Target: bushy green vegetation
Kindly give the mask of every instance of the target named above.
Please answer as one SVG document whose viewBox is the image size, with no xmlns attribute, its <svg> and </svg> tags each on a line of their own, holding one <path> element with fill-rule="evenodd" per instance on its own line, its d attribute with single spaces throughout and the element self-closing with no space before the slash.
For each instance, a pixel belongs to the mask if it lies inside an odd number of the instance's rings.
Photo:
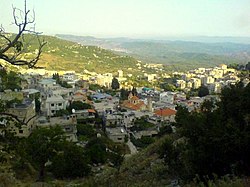
<svg viewBox="0 0 250 187">
<path fill-rule="evenodd" d="M 142 148 L 144 148 L 153 143 L 155 140 L 153 137 L 145 136 L 143 136 L 139 139 L 135 139 L 132 135 L 131 138 L 130 137 L 132 143 L 137 147 Z"/>
<path fill-rule="evenodd" d="M 85 141 L 89 140 L 89 139 L 94 137 L 97 134 L 94 129 L 93 126 L 89 125 L 90 124 L 86 124 L 80 123 L 82 124 L 77 124 L 77 135 L 79 140 L 81 141 Z"/>
<path fill-rule="evenodd" d="M 102 164 L 110 162 L 116 167 L 120 167 L 121 164 L 123 160 L 123 157 L 127 152 L 126 146 L 124 144 L 120 144 L 112 142 L 111 140 L 104 136 L 100 137 L 94 137 L 89 140 L 86 146 L 86 152 L 90 159 L 91 163 L 96 164 Z"/>
<path fill-rule="evenodd" d="M 81 102 L 82 101 L 74 101 L 71 103 L 70 104 L 67 109 L 71 114 L 72 110 L 72 109 L 79 110 L 91 109 L 92 107 L 90 104 Z"/>
<path fill-rule="evenodd" d="M 66 141 L 66 137 L 60 126 L 45 128 L 41 128 L 34 130 L 28 138 L 22 139 L 15 137 L 11 134 L 7 134 L 0 142 L 1 145 L 6 145 L 0 155 L 0 162 L 5 162 L 7 161 L 4 154 L 8 154 L 13 155 L 10 164 L 14 172 L 25 178 L 32 176 L 33 180 L 38 176 L 38 180 L 46 180 L 48 176 L 59 179 L 71 179 L 89 176 L 91 172 L 91 168 L 101 164 L 108 164 L 115 168 L 119 168 L 123 160 L 124 155 L 129 151 L 125 144 L 115 143 L 102 134 L 101 137 L 96 137 L 96 133 L 92 126 L 82 126 L 78 125 L 78 136 L 85 136 L 88 141 L 87 145 L 84 147 L 77 145 L 72 142 Z"/>
<path fill-rule="evenodd" d="M 139 118 L 141 119 L 136 119 L 134 123 L 134 126 L 132 127 L 131 128 L 132 131 L 139 131 L 146 130 L 151 128 L 151 129 L 155 127 L 155 125 L 147 121 L 146 118 Z"/>
<path fill-rule="evenodd" d="M 242 83 L 238 83 L 238 84 L 227 87 L 222 90 L 221 101 L 215 104 L 211 101 L 205 101 L 201 107 L 201 111 L 191 112 L 184 108 L 179 107 L 176 117 L 176 125 L 178 129 L 176 136 L 170 136 L 166 140 L 161 149 L 161 154 L 169 168 L 169 174 L 177 176 L 185 180 L 191 180 L 197 175 L 204 181 L 213 177 L 214 173 L 220 176 L 228 174 L 241 175 L 249 175 L 250 154 L 249 150 L 250 140 L 249 132 L 250 130 L 249 126 L 250 90 L 250 84 L 244 88 Z"/>
<path fill-rule="evenodd" d="M 198 89 L 198 95 L 199 97 L 203 97 L 207 95 L 209 95 L 209 90 L 207 86 L 203 85 L 201 85 Z"/>
<path fill-rule="evenodd" d="M 0 80 L 1 78 L 0 91 L 2 91 L 8 89 L 9 89 L 14 91 L 15 89 L 20 90 L 21 88 L 21 79 L 18 74 L 12 71 L 8 72 L 4 69 L 0 69 Z"/>
</svg>

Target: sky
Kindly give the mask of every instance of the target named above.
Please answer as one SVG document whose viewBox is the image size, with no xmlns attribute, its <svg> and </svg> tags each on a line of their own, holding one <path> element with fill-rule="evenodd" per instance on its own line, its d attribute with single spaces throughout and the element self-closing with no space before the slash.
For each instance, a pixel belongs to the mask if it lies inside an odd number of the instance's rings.
<svg viewBox="0 0 250 187">
<path fill-rule="evenodd" d="M 250 0 L 27 0 L 28 8 L 35 11 L 36 17 L 36 30 L 48 35 L 61 34 L 69 34 L 100 37 L 122 37 L 145 38 L 180 36 L 223 36 L 246 37 L 250 37 Z M 12 6 L 22 9 L 24 5 L 24 0 L 0 0 L 0 22 L 8 32 L 16 32 L 17 28 L 13 26 Z"/>
</svg>

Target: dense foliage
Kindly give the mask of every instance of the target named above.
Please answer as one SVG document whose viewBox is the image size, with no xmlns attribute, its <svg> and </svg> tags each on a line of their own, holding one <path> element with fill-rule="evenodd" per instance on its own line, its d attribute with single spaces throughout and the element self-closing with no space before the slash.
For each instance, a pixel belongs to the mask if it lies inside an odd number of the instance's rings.
<svg viewBox="0 0 250 187">
<path fill-rule="evenodd" d="M 90 104 L 84 103 L 81 101 L 72 101 L 74 102 L 70 103 L 69 107 L 67 109 L 71 114 L 72 110 L 73 109 L 78 110 L 91 109 L 92 107 Z"/>
<path fill-rule="evenodd" d="M 198 89 L 198 95 L 199 97 L 203 97 L 207 95 L 209 95 L 209 90 L 205 85 L 201 85 Z"/>
<path fill-rule="evenodd" d="M 200 111 L 187 112 L 188 110 L 180 106 L 176 115 L 176 125 L 178 128 L 177 134 L 168 138 L 161 149 L 161 155 L 169 166 L 171 175 L 177 176 L 186 179 L 193 179 L 197 173 L 202 178 L 206 176 L 212 177 L 214 173 L 221 177 L 226 174 L 245 175 L 250 175 L 250 128 L 249 124 L 250 120 L 250 83 L 245 88 L 242 83 L 238 83 L 238 84 L 227 87 L 222 90 L 221 98 L 220 102 L 214 103 L 211 101 L 205 101 L 202 106 Z"/>
<path fill-rule="evenodd" d="M 87 176 L 90 172 L 91 168 L 88 164 L 90 163 L 89 160 L 84 151 L 83 148 L 80 147 L 76 145 L 71 142 L 65 142 L 60 153 L 59 153 L 51 160 L 52 162 L 50 169 L 54 175 L 58 178 L 71 178 L 82 177 Z"/>
<path fill-rule="evenodd" d="M 9 73 L 4 69 L 0 69 L 0 91 L 6 90 L 9 89 L 14 91 L 15 90 L 20 90 L 21 88 L 21 79 L 18 74 L 12 71 L 9 72 Z"/>
<path fill-rule="evenodd" d="M 115 78 L 112 79 L 111 88 L 115 90 L 119 89 L 120 85 L 117 78 L 113 77 Z"/>
</svg>

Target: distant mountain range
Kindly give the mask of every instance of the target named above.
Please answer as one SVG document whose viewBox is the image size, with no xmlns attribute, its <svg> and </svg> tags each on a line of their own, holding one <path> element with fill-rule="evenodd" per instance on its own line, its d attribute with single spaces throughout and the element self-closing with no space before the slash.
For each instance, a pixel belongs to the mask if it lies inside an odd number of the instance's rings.
<svg viewBox="0 0 250 187">
<path fill-rule="evenodd" d="M 63 35 L 61 34 L 56 36 L 63 39 L 80 43 L 84 45 L 88 45 L 97 46 L 114 51 L 119 54 L 127 54 L 146 62 L 155 63 L 162 63 L 168 65 L 175 66 L 181 69 L 200 67 L 200 66 L 209 67 L 223 63 L 230 64 L 234 63 L 245 64 L 250 60 L 250 38 L 230 37 L 204 37 L 182 38 L 174 38 L 167 40 L 134 39 L 128 38 L 97 38 L 89 36 L 85 36 Z"/>
<path fill-rule="evenodd" d="M 136 65 L 140 59 L 144 63 L 160 63 L 165 65 L 163 70 L 170 71 L 175 71 L 191 69 L 199 67 L 212 67 L 222 63 L 230 64 L 235 63 L 246 64 L 250 59 L 250 44 L 228 43 L 208 43 L 184 41 L 156 40 L 150 40 L 123 38 L 98 38 L 82 36 L 64 35 L 57 35 L 55 36 L 41 36 L 47 43 L 43 50 L 42 55 L 37 66 L 47 67 L 45 68 L 49 70 L 74 70 L 77 72 L 84 72 L 84 70 L 93 71 L 99 73 L 114 73 L 121 69 L 126 73 L 141 75 L 145 73 L 154 73 L 155 71 L 145 66 L 141 66 L 139 70 Z M 25 35 L 29 51 L 34 51 L 38 48 L 37 44 L 32 35 Z M 31 56 L 32 58 L 32 53 L 25 54 L 25 58 Z M 0 46 L 2 41 L 0 40 Z"/>
</svg>

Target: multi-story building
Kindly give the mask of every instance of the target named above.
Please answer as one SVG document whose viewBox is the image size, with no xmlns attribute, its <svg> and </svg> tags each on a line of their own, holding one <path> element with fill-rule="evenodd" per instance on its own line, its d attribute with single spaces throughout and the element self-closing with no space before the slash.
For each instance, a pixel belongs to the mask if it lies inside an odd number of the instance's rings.
<svg viewBox="0 0 250 187">
<path fill-rule="evenodd" d="M 24 99 L 22 103 L 23 104 L 13 104 L 7 111 L 7 113 L 12 114 L 12 115 L 17 117 L 18 119 L 19 120 L 23 122 L 25 124 L 22 124 L 18 125 L 19 122 L 15 120 L 12 120 L 8 122 L 10 123 L 6 126 L 8 131 L 14 133 L 15 136 L 22 137 L 28 137 L 34 127 L 34 122 L 36 114 L 35 111 L 35 106 L 34 101 L 33 101 L 30 99 Z"/>
<path fill-rule="evenodd" d="M 64 109 L 65 111 L 66 107 L 66 102 L 63 98 L 62 96 L 56 95 L 52 95 L 54 96 L 47 97 L 46 101 L 45 102 L 45 109 L 47 116 L 53 116 L 55 115 L 57 111 Z"/>
<path fill-rule="evenodd" d="M 111 86 L 112 81 L 113 77 L 112 74 L 108 73 L 103 75 L 98 75 L 96 78 L 96 83 L 102 86 L 104 86 L 110 88 Z"/>
<path fill-rule="evenodd" d="M 39 90 L 47 92 L 46 91 L 53 89 L 54 86 L 56 86 L 56 80 L 52 79 L 43 79 L 38 82 L 38 86 Z"/>
<path fill-rule="evenodd" d="M 201 80 L 197 78 L 192 78 L 191 80 L 193 84 L 193 88 L 196 89 L 198 89 L 201 85 Z"/>
<path fill-rule="evenodd" d="M 65 133 L 65 135 L 68 141 L 77 142 L 77 130 L 76 126 L 77 122 L 76 120 L 76 116 L 72 114 L 72 115 L 67 116 L 63 117 L 55 117 L 48 119 L 47 118 L 43 116 L 37 119 L 36 123 L 36 127 L 48 128 L 52 126 L 56 126 L 56 125 L 60 126 Z"/>
<path fill-rule="evenodd" d="M 201 78 L 202 85 L 203 83 L 205 85 L 214 83 L 215 79 L 211 76 L 205 76 Z"/>
<path fill-rule="evenodd" d="M 160 93 L 160 101 L 166 103 L 173 104 L 174 102 L 175 93 L 173 92 L 162 92 L 164 93 Z"/>
<path fill-rule="evenodd" d="M 186 81 L 182 80 L 177 80 L 176 86 L 180 88 L 181 89 L 185 89 L 186 85 Z"/>
<path fill-rule="evenodd" d="M 118 78 L 122 78 L 123 76 L 123 71 L 122 70 L 118 70 Z"/>
</svg>

